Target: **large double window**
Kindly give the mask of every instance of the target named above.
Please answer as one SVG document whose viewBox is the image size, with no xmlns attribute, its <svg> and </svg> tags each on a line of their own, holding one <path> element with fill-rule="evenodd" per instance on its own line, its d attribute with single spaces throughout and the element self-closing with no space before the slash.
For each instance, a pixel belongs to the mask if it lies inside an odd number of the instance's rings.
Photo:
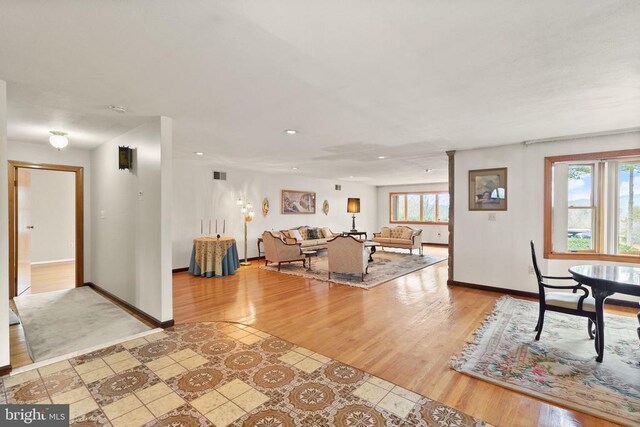
<svg viewBox="0 0 640 427">
<path fill-rule="evenodd" d="M 640 261 L 640 150 L 627 150 L 623 151 L 585 154 L 573 156 L 550 157 L 545 159 L 545 255 L 550 258 L 578 258 L 627 261 L 636 262 Z"/>
<path fill-rule="evenodd" d="M 427 224 L 447 224 L 449 219 L 449 194 L 445 192 L 417 192 L 413 193 L 390 193 L 390 223 Z"/>
</svg>

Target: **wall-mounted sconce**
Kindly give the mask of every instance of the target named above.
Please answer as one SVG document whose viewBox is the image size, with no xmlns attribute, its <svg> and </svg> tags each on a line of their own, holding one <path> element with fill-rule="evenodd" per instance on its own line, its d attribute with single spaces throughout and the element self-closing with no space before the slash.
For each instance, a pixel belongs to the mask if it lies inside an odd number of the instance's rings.
<svg viewBox="0 0 640 427">
<path fill-rule="evenodd" d="M 129 147 L 119 146 L 118 149 L 118 161 L 120 171 L 125 169 L 132 170 L 133 168 L 133 149 Z"/>
</svg>

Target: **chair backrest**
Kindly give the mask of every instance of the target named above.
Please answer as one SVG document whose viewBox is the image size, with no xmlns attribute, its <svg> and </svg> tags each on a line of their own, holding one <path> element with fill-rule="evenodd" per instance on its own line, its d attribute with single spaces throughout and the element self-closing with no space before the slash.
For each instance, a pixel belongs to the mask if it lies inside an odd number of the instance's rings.
<svg viewBox="0 0 640 427">
<path fill-rule="evenodd" d="M 282 239 L 276 236 L 269 231 L 265 231 L 262 236 L 264 245 L 266 259 L 277 259 L 277 252 L 276 241 Z"/>
<path fill-rule="evenodd" d="M 530 242 L 532 260 L 534 271 L 537 279 L 539 290 L 539 292 L 542 296 L 544 293 L 543 278 L 537 262 L 537 259 L 535 249 L 534 241 L 532 239 Z"/>
<path fill-rule="evenodd" d="M 364 271 L 363 266 L 363 253 L 365 250 L 364 241 L 351 236 L 339 235 L 327 241 L 328 259 L 328 267 L 331 272 L 360 273 Z"/>
</svg>

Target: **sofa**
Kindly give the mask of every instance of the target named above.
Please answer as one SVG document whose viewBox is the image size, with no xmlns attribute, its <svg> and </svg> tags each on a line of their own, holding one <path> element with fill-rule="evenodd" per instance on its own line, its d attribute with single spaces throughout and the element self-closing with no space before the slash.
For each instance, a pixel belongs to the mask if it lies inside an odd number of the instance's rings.
<svg viewBox="0 0 640 427">
<path fill-rule="evenodd" d="M 379 243 L 382 248 L 388 247 L 393 248 L 409 249 L 412 255 L 414 249 L 417 249 L 421 257 L 423 255 L 422 240 L 422 230 L 415 230 L 406 226 L 396 226 L 394 227 L 383 227 L 380 232 L 374 234 L 372 241 Z"/>
<path fill-rule="evenodd" d="M 273 234 L 282 237 L 285 242 L 290 243 L 295 243 L 299 244 L 302 250 L 318 250 L 327 248 L 327 240 L 339 235 L 339 233 L 334 233 L 327 227 L 316 227 L 303 226 L 286 230 L 282 230 Z"/>
</svg>

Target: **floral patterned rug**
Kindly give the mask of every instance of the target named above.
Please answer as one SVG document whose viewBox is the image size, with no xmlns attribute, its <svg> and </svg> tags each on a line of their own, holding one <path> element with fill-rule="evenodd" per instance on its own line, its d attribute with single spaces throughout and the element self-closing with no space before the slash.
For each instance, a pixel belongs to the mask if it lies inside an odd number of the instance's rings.
<svg viewBox="0 0 640 427">
<path fill-rule="evenodd" d="M 543 332 L 539 342 L 534 341 L 538 310 L 538 303 L 516 299 L 506 296 L 498 300 L 493 311 L 475 334 L 475 339 L 463 349 L 461 356 L 452 358 L 451 367 L 457 371 L 521 392 L 561 405 L 626 425 L 640 426 L 640 343 L 636 332 L 637 324 L 636 318 L 605 314 L 605 352 L 603 364 L 595 361 L 594 341 L 587 337 L 587 319 L 558 313 L 546 312 Z"/>
<path fill-rule="evenodd" d="M 131 340 L 83 355 L 0 379 L 0 403 L 27 404 L 70 404 L 71 426 L 160 427 L 254 426 L 259 427 L 328 427 L 437 426 L 444 427 L 485 426 L 483 422 L 464 413 L 343 363 L 244 325 L 221 322 L 204 322 L 178 325 L 165 331 Z"/>
<path fill-rule="evenodd" d="M 325 251 L 321 251 L 317 257 L 311 257 L 311 271 L 304 267 L 301 262 L 282 264 L 279 272 L 338 284 L 369 289 L 410 273 L 424 268 L 447 259 L 447 257 L 443 257 L 426 255 L 422 256 L 409 254 L 407 250 L 402 251 L 390 249 L 376 251 L 372 256 L 373 261 L 368 264 L 368 272 L 361 281 L 361 275 L 357 275 L 333 273 L 330 281 L 328 277 L 328 258 Z M 277 263 L 259 267 L 265 270 L 278 271 Z"/>
</svg>

